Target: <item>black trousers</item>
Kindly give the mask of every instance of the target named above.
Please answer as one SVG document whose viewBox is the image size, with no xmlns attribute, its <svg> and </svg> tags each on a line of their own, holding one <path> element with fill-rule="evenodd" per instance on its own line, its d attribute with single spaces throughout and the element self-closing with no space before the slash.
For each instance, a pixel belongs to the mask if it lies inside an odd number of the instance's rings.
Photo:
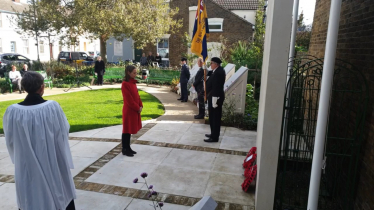
<svg viewBox="0 0 374 210">
<path fill-rule="evenodd" d="M 126 148 L 127 150 L 130 145 L 131 134 L 127 133 L 122 133 L 122 152 L 125 152 Z"/>
<path fill-rule="evenodd" d="M 222 105 L 218 105 L 218 107 L 214 108 L 213 109 L 212 102 L 211 98 L 209 99 L 208 100 L 208 106 L 209 116 L 209 120 L 211 131 L 211 138 L 214 140 L 219 140 L 221 123 L 222 113 Z"/>
<path fill-rule="evenodd" d="M 199 114 L 197 115 L 201 116 L 205 116 L 205 107 L 204 98 L 205 94 L 204 96 L 204 91 L 200 92 L 198 94 L 199 112 Z"/>
<path fill-rule="evenodd" d="M 187 84 L 188 83 L 180 83 L 181 87 L 181 97 L 182 101 L 187 101 L 188 99 Z"/>
<path fill-rule="evenodd" d="M 97 84 L 100 85 L 104 84 L 103 83 L 103 75 L 98 74 L 97 76 L 98 80 Z"/>
<path fill-rule="evenodd" d="M 68 205 L 66 208 L 66 210 L 75 210 L 75 206 L 74 201 L 73 199 Z"/>
</svg>

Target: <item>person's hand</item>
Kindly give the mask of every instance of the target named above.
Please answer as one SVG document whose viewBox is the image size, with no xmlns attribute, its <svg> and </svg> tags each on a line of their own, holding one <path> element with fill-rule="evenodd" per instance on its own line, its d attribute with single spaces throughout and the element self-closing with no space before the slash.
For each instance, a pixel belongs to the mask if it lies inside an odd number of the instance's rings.
<svg viewBox="0 0 374 210">
<path fill-rule="evenodd" d="M 220 97 L 212 97 L 212 106 L 213 108 L 217 108 L 218 107 L 217 102 L 219 98 Z"/>
<path fill-rule="evenodd" d="M 142 111 L 143 106 L 142 108 L 141 106 L 138 112 L 139 113 L 143 112 Z"/>
</svg>

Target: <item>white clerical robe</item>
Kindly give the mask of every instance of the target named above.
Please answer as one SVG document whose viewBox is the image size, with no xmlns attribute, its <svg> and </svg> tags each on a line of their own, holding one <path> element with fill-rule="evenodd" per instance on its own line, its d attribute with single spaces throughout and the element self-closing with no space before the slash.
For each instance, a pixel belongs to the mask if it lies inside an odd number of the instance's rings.
<svg viewBox="0 0 374 210">
<path fill-rule="evenodd" d="M 4 115 L 3 124 L 7 147 L 12 161 L 15 166 L 15 181 L 18 207 L 22 210 L 65 210 L 68 204 L 76 197 L 74 184 L 70 170 L 73 166 L 72 158 L 68 141 L 69 129 L 70 127 L 63 111 L 58 103 L 54 101 L 47 101 L 40 104 L 29 106 L 24 106 L 17 104 L 12 105 L 8 107 Z"/>
</svg>

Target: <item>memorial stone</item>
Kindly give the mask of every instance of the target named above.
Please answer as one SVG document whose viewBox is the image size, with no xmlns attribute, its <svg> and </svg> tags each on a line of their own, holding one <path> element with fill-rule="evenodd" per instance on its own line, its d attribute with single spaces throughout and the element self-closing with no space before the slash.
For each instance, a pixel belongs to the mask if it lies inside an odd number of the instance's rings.
<svg viewBox="0 0 374 210">
<path fill-rule="evenodd" d="M 189 209 L 190 210 L 212 210 L 216 209 L 217 205 L 218 205 L 214 200 L 214 199 L 209 196 L 204 196 L 202 199 Z"/>
<path fill-rule="evenodd" d="M 243 113 L 244 115 L 245 107 L 245 103 L 247 86 L 248 68 L 244 67 L 241 67 L 241 68 L 227 80 L 226 81 L 224 87 L 225 94 L 226 96 L 225 101 L 230 100 L 235 100 L 236 107 L 235 111 L 239 113 Z"/>
</svg>

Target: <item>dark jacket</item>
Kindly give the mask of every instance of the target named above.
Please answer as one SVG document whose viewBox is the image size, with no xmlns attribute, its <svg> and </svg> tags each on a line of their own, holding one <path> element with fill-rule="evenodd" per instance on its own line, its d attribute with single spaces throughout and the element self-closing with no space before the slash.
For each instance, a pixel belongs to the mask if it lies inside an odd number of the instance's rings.
<svg viewBox="0 0 374 210">
<path fill-rule="evenodd" d="M 147 58 L 148 64 L 153 64 L 151 63 L 155 61 L 155 60 L 154 56 L 150 55 L 152 56 L 148 56 Z"/>
<path fill-rule="evenodd" d="M 95 64 L 95 68 L 94 66 L 95 73 L 97 73 L 99 75 L 103 75 L 105 71 L 105 65 L 104 61 L 96 61 Z"/>
<path fill-rule="evenodd" d="M 224 69 L 220 66 L 214 72 L 210 72 L 211 74 L 206 83 L 206 87 L 207 95 L 208 100 L 211 100 L 212 97 L 220 97 L 217 103 L 218 105 L 222 105 L 225 98 L 224 88 L 224 84 L 226 79 L 226 73 Z"/>
<path fill-rule="evenodd" d="M 186 64 L 182 66 L 181 70 L 180 79 L 180 83 L 188 83 L 188 82 L 190 78 L 190 75 L 189 68 Z"/>
<path fill-rule="evenodd" d="M 148 62 L 146 57 L 142 57 L 141 56 L 140 61 L 141 66 L 148 66 Z"/>
<path fill-rule="evenodd" d="M 156 62 L 158 62 L 158 64 L 161 64 L 162 60 L 162 57 L 160 56 L 156 56 L 155 59 Z"/>
<path fill-rule="evenodd" d="M 194 86 L 196 91 L 199 93 L 204 92 L 204 69 L 202 68 L 200 68 L 197 73 L 195 77 L 195 82 L 194 80 L 193 86 Z"/>
<path fill-rule="evenodd" d="M 21 76 L 23 77 L 24 75 L 27 71 L 23 70 L 25 69 L 23 67 L 20 71 Z"/>
</svg>

